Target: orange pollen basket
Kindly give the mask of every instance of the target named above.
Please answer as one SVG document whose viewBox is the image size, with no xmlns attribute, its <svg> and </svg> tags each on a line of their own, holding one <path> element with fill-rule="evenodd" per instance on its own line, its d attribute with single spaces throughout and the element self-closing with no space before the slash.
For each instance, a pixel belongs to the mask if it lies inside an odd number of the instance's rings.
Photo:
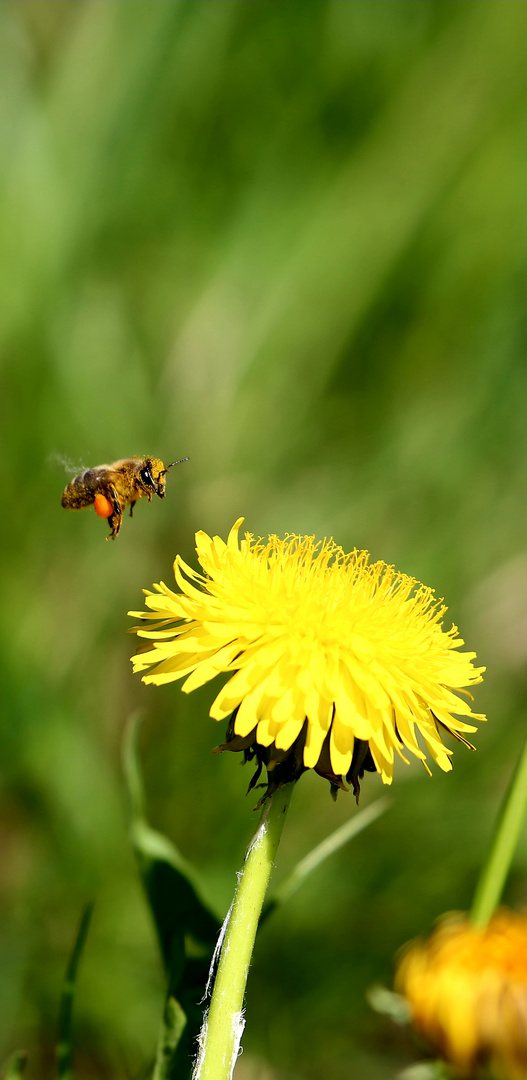
<svg viewBox="0 0 527 1080">
<path fill-rule="evenodd" d="M 102 493 L 96 493 L 94 500 L 94 508 L 96 513 L 99 517 L 107 519 L 113 514 L 113 507 L 110 501 Z"/>
</svg>

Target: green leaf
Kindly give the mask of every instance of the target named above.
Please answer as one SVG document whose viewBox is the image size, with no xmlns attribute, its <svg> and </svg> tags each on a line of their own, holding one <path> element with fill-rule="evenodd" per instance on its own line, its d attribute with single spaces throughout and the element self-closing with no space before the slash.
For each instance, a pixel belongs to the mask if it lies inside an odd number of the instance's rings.
<svg viewBox="0 0 527 1080">
<path fill-rule="evenodd" d="M 88 932 L 93 909 L 93 903 L 89 903 L 85 908 L 82 914 L 77 934 L 67 967 L 60 1001 L 57 1044 L 56 1048 L 57 1074 L 59 1080 L 69 1080 L 73 1077 L 72 1066 L 73 1043 L 72 1038 L 72 1022 L 73 1004 L 78 967 L 84 947 Z"/>
<path fill-rule="evenodd" d="M 126 730 L 123 750 L 124 766 L 130 799 L 132 816 L 130 836 L 157 933 L 167 978 L 167 994 L 158 1045 L 155 1076 L 156 1080 L 184 1080 L 190 1073 L 192 1052 L 203 1020 L 203 1007 L 200 1003 L 204 997 L 212 957 L 221 924 L 201 897 L 201 888 L 196 871 L 169 839 L 149 826 L 146 819 L 144 790 L 138 759 L 137 746 L 140 723 L 138 717 L 132 717 Z"/>
<path fill-rule="evenodd" d="M 165 837 L 142 822 L 137 821 L 132 824 L 131 837 L 140 872 L 156 927 L 165 968 L 173 985 L 178 983 L 176 969 L 190 948 L 193 952 L 212 954 L 221 924 L 201 899 L 192 880 L 192 872 L 184 865 L 175 846 Z"/>
<path fill-rule="evenodd" d="M 153 1080 L 168 1080 L 177 1075 L 177 1049 L 187 1023 L 187 1018 L 184 1011 L 174 997 L 168 995 L 165 1004 L 157 1051 Z"/>
<path fill-rule="evenodd" d="M 27 1064 L 28 1056 L 26 1051 L 16 1051 L 10 1057 L 5 1068 L 4 1075 L 4 1080 L 19 1080 L 23 1075 Z"/>
</svg>

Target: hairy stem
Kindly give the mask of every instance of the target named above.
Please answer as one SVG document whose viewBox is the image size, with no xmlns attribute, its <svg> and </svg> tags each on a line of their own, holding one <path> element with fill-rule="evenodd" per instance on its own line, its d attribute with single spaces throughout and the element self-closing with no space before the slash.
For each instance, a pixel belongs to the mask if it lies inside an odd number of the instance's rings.
<svg viewBox="0 0 527 1080">
<path fill-rule="evenodd" d="M 200 1049 L 192 1080 L 231 1080 L 238 1054 L 244 1025 L 243 1008 L 246 983 L 261 910 L 294 784 L 290 783 L 279 789 L 265 803 L 257 831 L 248 849 L 243 868 L 240 874 L 232 906 L 224 925 L 220 956 L 209 1010 L 200 1035 Z"/>
</svg>

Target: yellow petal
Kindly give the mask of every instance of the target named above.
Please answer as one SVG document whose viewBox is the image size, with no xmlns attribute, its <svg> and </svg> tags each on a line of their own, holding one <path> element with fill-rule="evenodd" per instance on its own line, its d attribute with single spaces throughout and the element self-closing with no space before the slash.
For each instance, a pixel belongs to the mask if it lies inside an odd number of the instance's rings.
<svg viewBox="0 0 527 1080">
<path fill-rule="evenodd" d="M 354 741 L 354 737 L 350 728 L 341 724 L 336 715 L 331 728 L 330 743 L 330 758 L 332 767 L 336 775 L 346 775 L 351 764 Z"/>
</svg>

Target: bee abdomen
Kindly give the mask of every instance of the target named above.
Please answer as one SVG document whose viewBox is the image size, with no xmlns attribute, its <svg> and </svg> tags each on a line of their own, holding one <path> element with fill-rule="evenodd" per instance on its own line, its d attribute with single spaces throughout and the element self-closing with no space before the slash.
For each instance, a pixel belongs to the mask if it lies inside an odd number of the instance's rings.
<svg viewBox="0 0 527 1080">
<path fill-rule="evenodd" d="M 62 507 L 73 509 L 80 509 L 90 505 L 94 502 L 95 495 L 97 492 L 97 483 L 99 470 L 93 469 L 88 469 L 83 473 L 74 478 L 66 487 L 63 492 L 61 500 Z"/>
</svg>

